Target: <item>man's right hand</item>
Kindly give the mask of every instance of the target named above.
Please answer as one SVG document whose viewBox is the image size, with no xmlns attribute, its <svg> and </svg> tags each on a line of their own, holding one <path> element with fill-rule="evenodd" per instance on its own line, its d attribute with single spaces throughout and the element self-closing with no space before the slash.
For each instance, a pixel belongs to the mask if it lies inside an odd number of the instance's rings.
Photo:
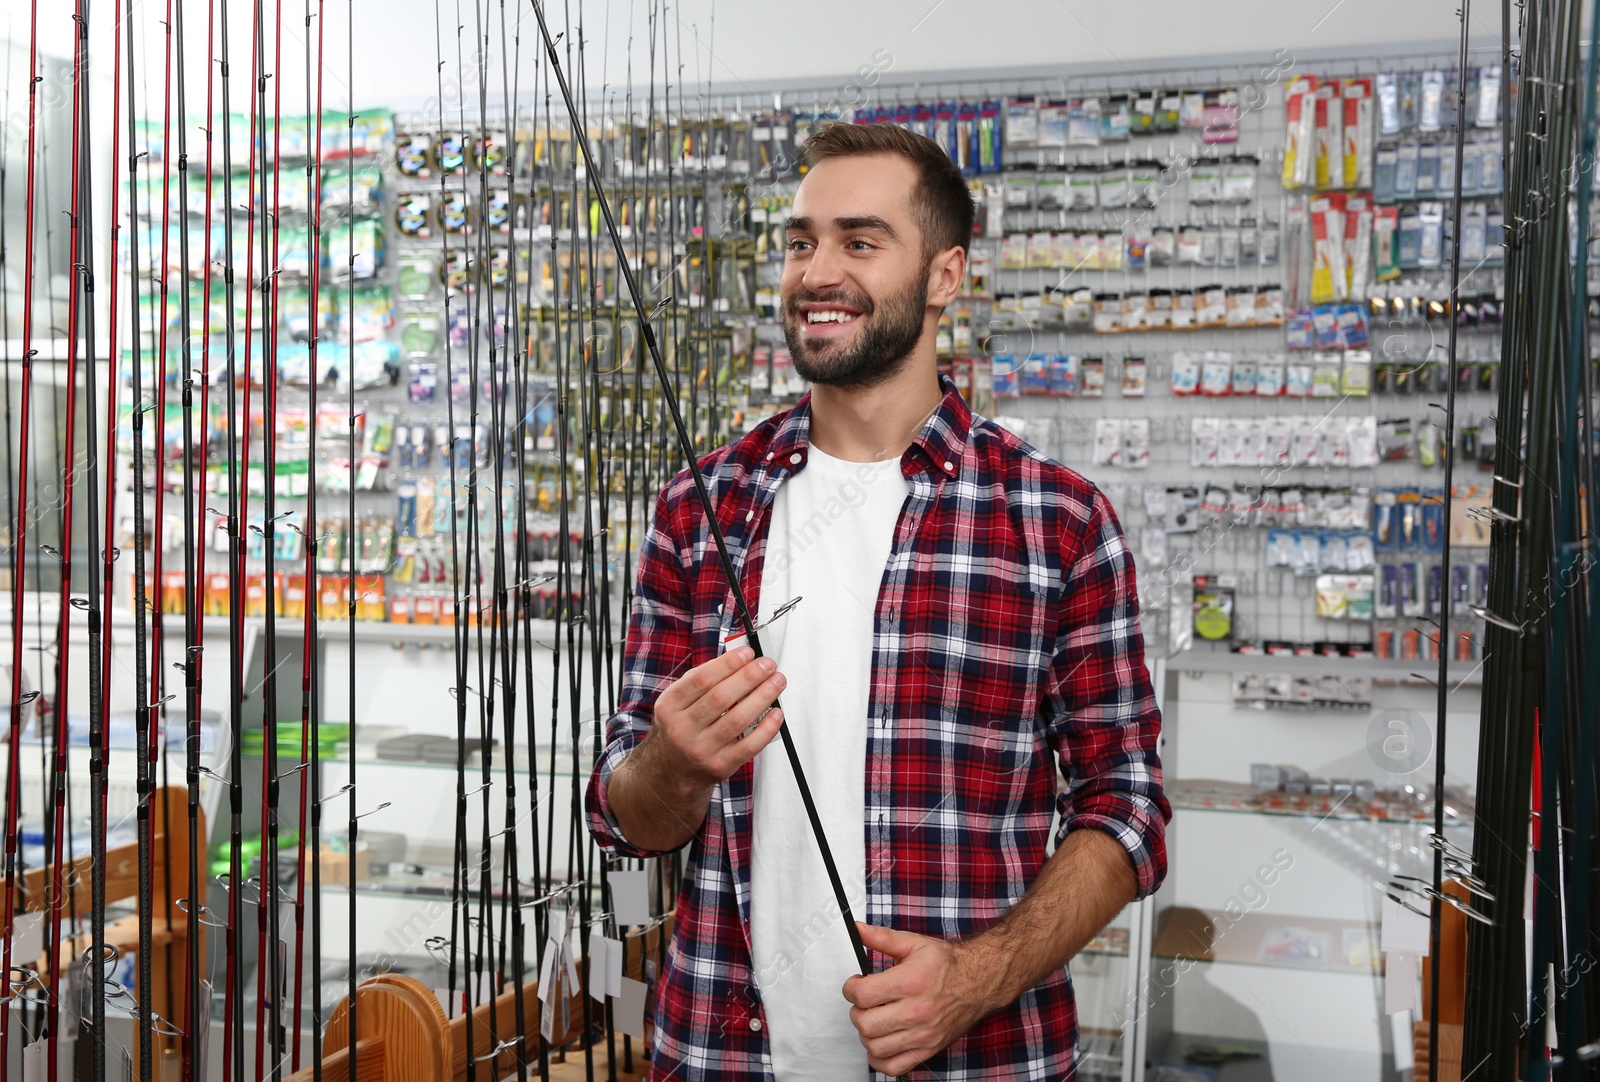
<svg viewBox="0 0 1600 1082">
<path fill-rule="evenodd" d="M 692 789 L 708 789 L 730 776 L 763 749 L 776 736 L 781 722 L 781 709 L 770 710 L 787 682 L 770 657 L 756 658 L 751 647 L 742 646 L 688 672 L 667 688 L 657 700 L 652 731 L 641 746 L 656 745 L 651 764 L 661 781 L 673 781 Z M 759 721 L 759 727 L 746 736 L 740 735 Z"/>
<path fill-rule="evenodd" d="M 782 720 L 781 709 L 771 709 L 786 682 L 770 658 L 757 659 L 746 645 L 688 671 L 665 690 L 657 700 L 650 732 L 609 777 L 608 798 L 622 831 L 630 842 L 644 848 L 666 851 L 685 844 L 703 822 L 713 787 L 751 760 L 777 736 Z"/>
</svg>

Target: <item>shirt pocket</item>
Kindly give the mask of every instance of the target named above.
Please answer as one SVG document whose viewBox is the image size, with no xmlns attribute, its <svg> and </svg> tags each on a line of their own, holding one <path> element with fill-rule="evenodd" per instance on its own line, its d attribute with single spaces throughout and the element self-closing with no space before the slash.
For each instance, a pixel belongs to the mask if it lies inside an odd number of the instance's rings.
<svg viewBox="0 0 1600 1082">
<path fill-rule="evenodd" d="M 1046 592 L 1032 585 L 1025 571 L 1003 564 L 990 569 L 959 574 L 951 587 L 933 591 L 921 619 L 926 629 L 927 663 L 941 673 L 942 708 L 974 724 L 1031 719 L 1037 710 L 1044 642 L 1043 628 L 1047 604 Z"/>
</svg>

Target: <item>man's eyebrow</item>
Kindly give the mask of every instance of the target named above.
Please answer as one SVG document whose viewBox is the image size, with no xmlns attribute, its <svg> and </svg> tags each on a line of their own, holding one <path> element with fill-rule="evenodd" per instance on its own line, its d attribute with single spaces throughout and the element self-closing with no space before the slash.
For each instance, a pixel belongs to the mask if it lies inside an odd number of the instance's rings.
<svg viewBox="0 0 1600 1082">
<path fill-rule="evenodd" d="M 834 228 L 842 232 L 848 232 L 868 230 L 880 233 L 891 239 L 898 239 L 898 234 L 887 221 L 876 215 L 844 217 L 833 219 Z M 793 231 L 810 232 L 813 227 L 812 219 L 805 217 L 790 217 L 786 223 L 786 228 Z"/>
<path fill-rule="evenodd" d="M 850 232 L 868 230 L 881 233 L 892 239 L 897 237 L 897 233 L 887 221 L 876 215 L 836 218 L 834 222 L 835 227 L 842 232 Z"/>
</svg>

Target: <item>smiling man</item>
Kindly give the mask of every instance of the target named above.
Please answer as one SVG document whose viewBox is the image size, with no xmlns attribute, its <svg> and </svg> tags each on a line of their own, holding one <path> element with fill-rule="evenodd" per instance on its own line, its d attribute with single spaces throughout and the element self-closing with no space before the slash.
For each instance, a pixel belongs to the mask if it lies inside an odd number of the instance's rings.
<svg viewBox="0 0 1600 1082">
<path fill-rule="evenodd" d="M 651 1079 L 823 1081 L 903 1075 L 950 1080 L 1073 1077 L 1077 1021 L 1067 961 L 1128 902 L 1157 888 L 1165 873 L 1166 804 L 1156 748 L 1160 720 L 1143 658 L 1133 563 L 1108 501 L 1092 484 L 971 411 L 936 366 L 936 324 L 964 280 L 974 209 L 964 180 L 935 143 L 893 125 L 830 125 L 812 136 L 802 151 L 810 167 L 794 201 L 782 282 L 784 325 L 797 371 L 813 384 L 800 403 L 700 462 L 750 604 L 766 618 L 792 597 L 805 599 L 763 633 L 768 657 L 720 647 L 735 630 L 734 606 L 686 471 L 663 492 L 642 549 L 620 703 L 588 788 L 589 827 L 608 854 L 648 858 L 690 844 L 671 947 L 658 985 Z M 769 747 L 785 714 L 875 972 L 860 977 L 785 755 Z"/>
</svg>

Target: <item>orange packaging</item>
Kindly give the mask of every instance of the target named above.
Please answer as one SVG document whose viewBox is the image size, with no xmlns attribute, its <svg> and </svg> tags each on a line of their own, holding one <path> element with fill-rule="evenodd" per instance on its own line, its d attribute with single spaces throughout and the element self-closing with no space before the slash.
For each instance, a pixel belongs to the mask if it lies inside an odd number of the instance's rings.
<svg viewBox="0 0 1600 1082">
<path fill-rule="evenodd" d="M 261 572 L 249 574 L 246 579 L 244 609 L 244 615 L 249 616 L 264 616 L 266 609 L 266 591 L 265 574 Z"/>
<path fill-rule="evenodd" d="M 173 572 L 169 571 L 162 574 L 161 609 L 162 613 L 181 614 L 185 611 L 185 577 L 182 571 Z"/>
<path fill-rule="evenodd" d="M 1404 631 L 1401 637 L 1401 651 L 1400 656 L 1402 660 L 1418 660 L 1420 649 L 1421 632 L 1415 628 Z"/>
<path fill-rule="evenodd" d="M 425 594 L 418 594 L 411 599 L 412 622 L 421 625 L 433 625 L 437 623 L 437 600 L 434 596 Z"/>
<path fill-rule="evenodd" d="M 325 575 L 318 578 L 317 609 L 318 618 L 326 620 L 338 619 L 346 615 L 348 591 L 348 581 L 345 576 L 335 575 Z"/>
<path fill-rule="evenodd" d="M 407 594 L 394 595 L 390 600 L 389 615 L 390 622 L 405 624 L 411 622 L 411 597 Z"/>
<path fill-rule="evenodd" d="M 282 595 L 282 616 L 304 618 L 306 609 L 306 579 L 304 573 L 295 573 L 287 576 Z"/>
<path fill-rule="evenodd" d="M 207 577 L 204 606 L 205 616 L 225 616 L 229 614 L 230 586 L 230 577 L 225 573 L 211 573 Z"/>
<path fill-rule="evenodd" d="M 453 602 L 448 596 L 437 597 L 438 623 L 443 626 L 455 626 L 456 622 L 455 609 Z"/>
<path fill-rule="evenodd" d="M 355 577 L 356 601 L 356 619 L 364 621 L 383 621 L 385 612 L 385 585 L 381 575 L 361 575 Z"/>
</svg>

